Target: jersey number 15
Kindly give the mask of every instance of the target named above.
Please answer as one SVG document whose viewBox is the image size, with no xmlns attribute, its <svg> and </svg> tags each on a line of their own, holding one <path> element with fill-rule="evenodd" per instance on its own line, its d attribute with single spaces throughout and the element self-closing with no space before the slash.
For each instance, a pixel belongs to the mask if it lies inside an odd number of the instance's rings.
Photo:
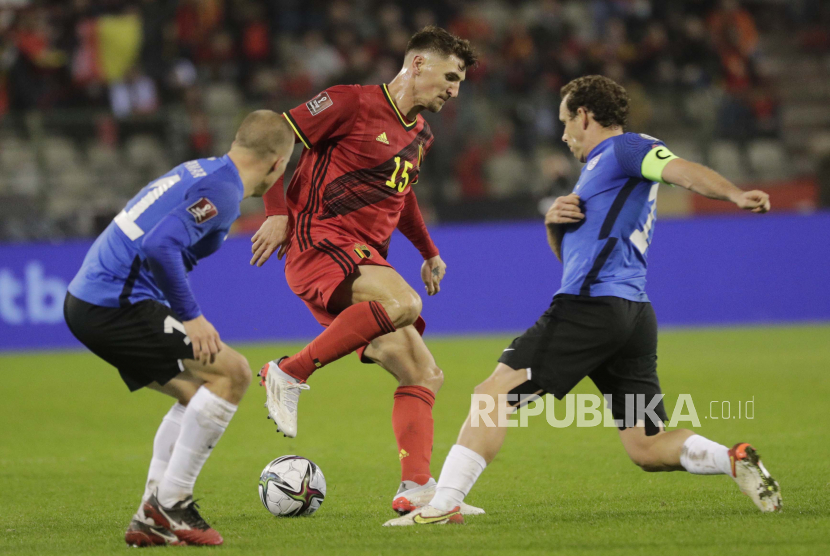
<svg viewBox="0 0 830 556">
<path fill-rule="evenodd" d="M 410 177 L 408 172 L 413 168 L 413 164 L 408 161 L 404 161 L 404 166 L 401 175 L 401 182 L 396 181 L 398 173 L 401 169 L 401 157 L 397 156 L 394 159 L 396 167 L 391 176 L 386 182 L 386 185 L 391 188 L 396 188 L 400 192 L 404 191 L 409 183 Z"/>
</svg>

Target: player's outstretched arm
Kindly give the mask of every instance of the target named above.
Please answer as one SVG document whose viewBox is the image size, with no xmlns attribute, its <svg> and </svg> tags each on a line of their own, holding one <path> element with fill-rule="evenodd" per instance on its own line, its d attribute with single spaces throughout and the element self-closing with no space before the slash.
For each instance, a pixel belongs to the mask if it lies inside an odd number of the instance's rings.
<svg viewBox="0 0 830 556">
<path fill-rule="evenodd" d="M 547 212 L 545 216 L 545 222 L 547 230 L 547 236 L 548 242 L 553 252 L 560 261 L 562 260 L 561 253 L 561 242 L 564 231 L 564 226 L 570 224 L 577 223 L 584 219 L 584 215 L 581 210 L 580 205 L 580 198 L 576 193 L 572 193 L 566 196 L 562 196 L 557 198 Z"/>
<path fill-rule="evenodd" d="M 662 178 L 664 182 L 680 186 L 712 199 L 728 201 L 732 202 L 742 209 L 758 213 L 767 213 L 771 207 L 768 193 L 759 190 L 743 191 L 718 173 L 706 166 L 675 157 L 667 163 L 662 171 Z"/>
</svg>

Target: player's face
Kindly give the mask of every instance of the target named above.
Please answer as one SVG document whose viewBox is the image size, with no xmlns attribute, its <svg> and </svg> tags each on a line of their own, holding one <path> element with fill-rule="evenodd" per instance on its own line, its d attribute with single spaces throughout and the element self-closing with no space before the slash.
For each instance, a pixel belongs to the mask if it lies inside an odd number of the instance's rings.
<svg viewBox="0 0 830 556">
<path fill-rule="evenodd" d="M 586 155 L 584 147 L 585 132 L 584 125 L 584 109 L 580 108 L 576 114 L 572 117 L 566 105 L 567 95 L 561 102 L 559 110 L 559 119 L 564 125 L 564 130 L 562 140 L 567 143 L 569 148 L 577 160 L 584 163 Z"/>
<path fill-rule="evenodd" d="M 466 69 L 463 69 L 463 63 L 455 54 L 448 57 L 435 53 L 427 52 L 416 57 L 415 63 L 418 70 L 415 81 L 415 96 L 417 104 L 421 105 L 431 112 L 435 113 L 439 112 L 447 101 L 458 96 L 460 84 L 466 77 Z"/>
</svg>

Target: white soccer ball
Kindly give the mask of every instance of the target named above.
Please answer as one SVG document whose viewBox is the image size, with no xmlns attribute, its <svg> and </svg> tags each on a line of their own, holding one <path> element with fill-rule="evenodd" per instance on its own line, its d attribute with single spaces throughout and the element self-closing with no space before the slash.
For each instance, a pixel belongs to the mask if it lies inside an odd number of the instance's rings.
<svg viewBox="0 0 830 556">
<path fill-rule="evenodd" d="M 287 455 L 274 460 L 265 467 L 260 477 L 258 489 L 261 502 L 274 516 L 282 517 L 309 516 L 316 512 L 322 504 L 326 494 L 326 482 L 323 474 L 317 465 L 305 458 L 294 455 Z"/>
</svg>

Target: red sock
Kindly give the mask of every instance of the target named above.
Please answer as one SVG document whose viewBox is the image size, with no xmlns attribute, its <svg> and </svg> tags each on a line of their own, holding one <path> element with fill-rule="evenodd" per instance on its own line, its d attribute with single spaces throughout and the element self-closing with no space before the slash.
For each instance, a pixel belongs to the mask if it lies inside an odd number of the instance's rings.
<svg viewBox="0 0 830 556">
<path fill-rule="evenodd" d="M 393 428 L 399 450 L 399 455 L 402 471 L 402 481 L 408 480 L 423 485 L 431 478 L 430 463 L 433 444 L 433 424 L 432 409 L 435 399 L 435 394 L 427 388 L 422 386 L 401 386 L 395 391 L 392 418 Z"/>
<path fill-rule="evenodd" d="M 339 314 L 327 329 L 297 354 L 282 361 L 280 367 L 285 373 L 299 380 L 306 381 L 315 370 L 352 352 L 382 335 L 395 331 L 396 329 L 382 305 L 374 300 L 352 305 Z"/>
</svg>

